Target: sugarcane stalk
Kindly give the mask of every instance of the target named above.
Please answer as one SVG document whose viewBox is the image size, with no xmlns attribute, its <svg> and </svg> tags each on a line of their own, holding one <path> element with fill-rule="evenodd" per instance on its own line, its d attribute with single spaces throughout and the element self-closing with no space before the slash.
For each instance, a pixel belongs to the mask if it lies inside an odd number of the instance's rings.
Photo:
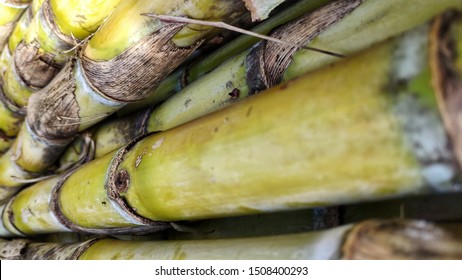
<svg viewBox="0 0 462 280">
<path fill-rule="evenodd" d="M 444 192 L 458 190 L 454 182 L 458 169 L 441 121 L 430 81 L 427 56 L 427 28 L 423 27 L 395 43 L 388 42 L 361 54 L 301 78 L 279 86 L 208 116 L 170 130 L 136 140 L 127 146 L 91 162 L 65 176 L 53 187 L 53 191 L 40 203 L 31 196 L 16 207 L 20 209 L 32 209 L 43 203 L 48 205 L 48 212 L 59 220 L 60 224 L 75 231 L 101 234 L 129 232 L 133 226 L 139 233 L 164 229 L 169 226 L 165 221 L 195 220 L 244 215 L 374 200 L 426 192 Z M 18 229 L 18 222 L 14 222 L 12 216 L 21 219 L 21 214 L 9 207 L 4 210 L 4 216 Z M 405 66 L 413 71 L 399 72 Z M 413 51 L 403 55 L 411 46 Z M 26 190 L 33 192 L 35 185 Z"/>
<path fill-rule="evenodd" d="M 0 72 L 2 76 L 6 70 L 8 64 L 11 60 L 11 55 L 14 51 L 19 43 L 25 35 L 26 32 L 32 20 L 34 14 L 32 8 L 28 7 L 22 14 L 20 18 L 17 22 L 15 26 L 8 39 L 8 41 L 5 45 L 2 52 L 0 56 Z M 32 1 L 35 2 L 37 1 Z"/>
<path fill-rule="evenodd" d="M 28 107 L 27 120 L 22 131 L 18 137 L 14 147 L 16 158 L 8 159 L 30 173 L 43 171 L 50 166 L 77 133 L 102 120 L 128 102 L 141 99 L 169 73 L 197 48 L 202 41 L 214 31 L 209 28 L 196 29 L 195 25 L 190 26 L 182 24 L 168 24 L 140 15 L 146 12 L 182 14 L 192 17 L 203 17 L 230 22 L 237 22 L 249 16 L 242 1 L 215 1 L 203 0 L 198 2 L 182 1 L 146 1 L 125 1 L 111 14 L 106 23 L 87 43 L 77 57 L 71 60 L 49 86 L 33 97 Z M 36 151 L 24 152 L 28 147 L 34 148 Z M 5 179 L 0 184 L 5 186 L 10 179 Z M 129 23 L 123 20 L 126 16 L 132 19 Z M 22 178 L 20 173 L 17 177 Z"/>
<path fill-rule="evenodd" d="M 20 124 L 23 119 L 23 111 L 10 101 L 3 93 L 3 78 L 0 78 L 0 136 L 2 139 L 2 146 L 0 149 L 0 154 L 4 154 L 11 146 L 14 140 L 14 136 L 16 136 L 19 130 Z M 25 35 L 24 35 L 28 28 L 33 18 L 33 10 L 29 7 L 22 15 L 16 24 L 8 40 L 8 42 L 4 47 L 2 52 L 0 55 L 0 77 L 3 77 L 8 65 L 12 60 L 11 52 L 12 54 L 17 46 Z M 34 4 L 41 1 L 35 0 L 31 2 Z"/>
<path fill-rule="evenodd" d="M 396 101 L 386 96 L 383 90 L 390 81 L 388 75 L 396 65 L 391 64 L 392 51 L 389 46 L 377 49 L 365 55 L 317 73 L 308 79 L 299 80 L 275 88 L 257 98 L 249 99 L 210 116 L 153 136 L 119 151 L 109 169 L 109 196 L 115 198 L 121 205 L 143 217 L 159 221 L 190 220 L 335 204 L 428 191 L 455 190 L 451 183 L 457 171 L 451 152 L 444 148 L 448 142 L 438 118 L 436 105 L 426 101 L 431 99 L 427 91 L 422 93 L 424 100 L 406 98 L 413 93 L 395 91 Z M 64 197 L 71 197 L 78 179 L 83 177 L 81 173 L 63 184 L 60 204 L 65 215 L 75 222 L 80 214 L 68 203 L 64 204 Z M 441 151 L 438 162 L 427 161 L 427 150 L 418 148 L 420 136 L 429 133 L 437 145 L 428 149 Z M 406 127 L 418 118 L 423 125 L 415 123 L 415 130 Z M 335 162 L 341 162 L 342 166 L 331 166 Z M 78 187 L 80 192 L 84 187 L 82 182 Z M 204 193 L 203 186 L 207 186 L 208 191 Z"/>
<path fill-rule="evenodd" d="M 154 260 L 171 259 L 346 259 L 462 259 L 460 234 L 453 228 L 432 224 L 424 221 L 412 220 L 372 220 L 354 225 L 350 225 L 322 231 L 266 237 L 228 239 L 176 241 L 123 241 L 111 239 L 94 239 L 84 242 L 71 244 L 35 243 L 26 240 L 0 241 L 1 253 L 1 258 L 6 259 L 78 259 L 82 260 L 111 259 L 149 259 Z"/>
<path fill-rule="evenodd" d="M 10 34 L 14 27 L 16 22 L 19 18 L 23 12 L 29 5 L 30 0 L 2 0 L 0 3 L 0 49 L 2 49 L 6 43 Z"/>
</svg>

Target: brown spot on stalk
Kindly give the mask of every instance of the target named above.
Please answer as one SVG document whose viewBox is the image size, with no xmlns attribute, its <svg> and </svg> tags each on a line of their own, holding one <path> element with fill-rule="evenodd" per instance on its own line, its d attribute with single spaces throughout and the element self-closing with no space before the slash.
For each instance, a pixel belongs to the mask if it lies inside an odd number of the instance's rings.
<svg viewBox="0 0 462 280">
<path fill-rule="evenodd" d="M 191 101 L 192 101 L 189 97 L 185 102 L 184 104 L 185 108 L 188 108 Z"/>
<path fill-rule="evenodd" d="M 233 99 L 238 99 L 240 95 L 240 90 L 236 88 L 234 88 L 228 95 Z"/>
<path fill-rule="evenodd" d="M 250 117 L 251 113 L 252 113 L 253 107 L 251 107 L 253 106 L 249 107 L 246 113 L 246 117 Z"/>
<path fill-rule="evenodd" d="M 128 189 L 130 181 L 130 177 L 127 171 L 125 170 L 121 170 L 117 172 L 115 180 L 115 186 L 118 192 L 121 193 L 125 193 Z"/>
</svg>

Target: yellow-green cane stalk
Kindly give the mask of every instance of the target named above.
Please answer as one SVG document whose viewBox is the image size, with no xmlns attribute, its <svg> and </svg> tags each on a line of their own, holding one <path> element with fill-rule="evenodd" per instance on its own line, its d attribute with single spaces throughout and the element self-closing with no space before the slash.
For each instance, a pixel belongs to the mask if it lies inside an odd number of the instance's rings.
<svg viewBox="0 0 462 280">
<path fill-rule="evenodd" d="M 2 138 L 2 147 L 0 150 L 0 154 L 3 154 L 12 144 L 14 136 L 16 136 L 19 130 L 20 124 L 24 119 L 23 111 L 14 104 L 4 95 L 3 91 L 2 78 L 0 78 L 0 134 Z M 11 53 L 13 53 L 17 46 L 19 44 L 28 28 L 33 17 L 33 12 L 31 8 L 28 8 L 22 15 L 18 21 L 8 40 L 8 42 L 4 47 L 2 52 L 0 55 L 0 77 L 3 77 L 9 63 L 12 63 L 12 58 Z M 35 3 L 38 1 L 32 1 Z"/>
<path fill-rule="evenodd" d="M 28 31 L 28 29 L 34 17 L 39 11 L 42 4 L 45 0 L 32 0 L 30 5 L 28 9 L 23 13 L 21 17 L 16 24 L 8 40 L 8 43 L 4 50 L 0 59 L 1 62 L 0 67 L 3 76 L 4 71 L 5 71 L 8 64 L 7 61 L 10 61 L 10 58 L 9 58 L 16 48 L 25 37 Z M 6 52 L 6 56 L 4 59 L 3 57 Z M 8 50 L 7 52 L 5 51 L 6 47 Z"/>
<path fill-rule="evenodd" d="M 29 6 L 30 0 L 2 0 L 0 3 L 0 49 L 2 49 L 6 43 L 10 34 L 14 27 L 16 22 L 27 7 Z"/>
<path fill-rule="evenodd" d="M 199 17 L 205 17 L 228 22 L 234 22 L 250 16 L 241 1 L 217 1 L 203 0 L 198 2 L 188 1 L 145 1 L 124 1 L 111 15 L 104 26 L 89 40 L 77 57 L 70 60 L 52 83 L 32 98 L 28 107 L 27 120 L 22 133 L 18 137 L 14 147 L 16 158 L 12 159 L 12 164 L 18 164 L 23 169 L 30 172 L 38 172 L 43 171 L 50 166 L 77 133 L 100 121 L 127 103 L 142 99 L 168 74 L 196 49 L 203 40 L 210 35 L 211 29 L 197 29 L 193 26 L 186 26 L 182 24 L 166 24 L 140 14 L 147 12 L 151 12 Z M 122 19 L 127 17 L 131 18 L 130 23 Z M 0 184 L 11 180 L 5 177 Z M 24 152 L 29 147 L 35 149 Z"/>
<path fill-rule="evenodd" d="M 330 259 L 460 259 L 462 256 L 460 235 L 454 235 L 455 230 L 423 221 L 413 220 L 372 220 L 366 222 L 323 231 L 265 237 L 226 239 L 209 240 L 169 241 L 123 241 L 111 239 L 93 239 L 85 242 L 70 244 L 42 243 L 34 243 L 26 240 L 0 241 L 1 255 L 2 259 L 77 259 L 81 260 L 140 259 L 160 260 L 183 259 Z M 170 274 L 167 269 L 161 273 Z"/>
<path fill-rule="evenodd" d="M 25 35 L 26 32 L 32 20 L 33 16 L 33 11 L 30 7 L 25 10 L 20 18 L 17 22 L 15 26 L 8 39 L 8 41 L 5 45 L 2 52 L 0 56 L 0 72 L 2 76 L 6 70 L 7 66 L 11 61 L 11 55 L 14 51 L 19 43 Z"/>
<path fill-rule="evenodd" d="M 426 34 L 426 28 L 404 37 L 397 45 L 390 42 L 326 68 L 274 88 L 215 113 L 176 128 L 137 140 L 125 147 L 91 162 L 64 177 L 42 203 L 48 205 L 48 212 L 59 220 L 60 224 L 75 231 L 94 233 L 130 231 L 130 227 L 150 227 L 146 231 L 166 228 L 165 221 L 199 220 L 203 219 L 244 215 L 374 200 L 420 193 L 458 190 L 453 181 L 458 171 L 452 151 L 448 149 L 448 140 L 438 114 L 427 70 Z M 40 203 L 31 196 L 16 209 L 34 208 Z M 402 57 L 400 53 L 408 51 L 411 45 L 420 51 Z M 3 213 L 14 213 L 9 218 L 22 215 L 8 208 Z M 411 88 L 399 87 L 400 83 L 408 84 Z M 405 67 L 414 71 L 399 72 Z M 26 190 L 33 192 L 35 185 Z M 42 230 L 38 226 L 34 232 Z"/>
<path fill-rule="evenodd" d="M 257 97 L 249 99 L 210 116 L 153 136 L 119 153 L 113 162 L 122 161 L 119 165 L 110 167 L 109 195 L 141 216 L 153 220 L 189 220 L 336 204 L 430 191 L 453 190 L 451 182 L 457 171 L 450 151 L 445 148 L 447 141 L 434 104 L 426 102 L 431 99 L 431 92 L 423 92 L 425 99 L 417 97 L 406 91 L 395 91 L 396 100 L 387 95 L 384 89 L 393 84 L 388 75 L 400 63 L 392 62 L 390 47 L 382 47 L 360 57 L 313 74 L 309 79 L 301 79 L 278 87 Z M 440 162 L 425 163 L 428 150 L 441 150 Z M 421 134 L 434 136 L 436 146 L 418 142 Z M 64 213 L 69 217 L 77 213 L 69 204 L 61 203 Z M 70 183 L 62 188 L 62 195 L 71 196 Z M 409 126 L 418 118 L 424 124 L 415 123 L 416 133 Z M 426 108 L 426 113 L 420 113 L 419 107 Z M 417 144 L 425 144 L 421 150 Z M 202 191 L 207 185 L 207 192 Z"/>
</svg>

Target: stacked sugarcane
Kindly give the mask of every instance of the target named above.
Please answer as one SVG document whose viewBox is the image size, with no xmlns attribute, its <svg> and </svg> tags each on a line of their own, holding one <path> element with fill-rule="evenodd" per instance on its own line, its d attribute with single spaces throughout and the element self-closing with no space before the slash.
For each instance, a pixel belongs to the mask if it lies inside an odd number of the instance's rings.
<svg viewBox="0 0 462 280">
<path fill-rule="evenodd" d="M 227 56 L 226 47 L 196 64 L 189 65 L 166 77 L 219 31 L 205 22 L 222 22 L 239 25 L 268 16 L 278 1 L 261 9 L 257 1 L 155 1 L 121 1 L 113 11 L 117 1 L 103 1 L 105 6 L 91 22 L 82 23 L 82 13 L 94 14 L 82 0 L 69 16 L 65 1 L 51 0 L 42 2 L 27 28 L 27 20 L 5 46 L 2 72 L 3 132 L 10 139 L 18 133 L 17 124 L 26 119 L 11 147 L 0 159 L 0 198 L 3 202 L 0 234 L 5 237 L 67 232 L 103 235 L 152 234 L 159 231 L 195 231 L 186 222 L 330 206 L 418 194 L 457 191 L 461 157 L 457 98 L 462 92 L 461 42 L 462 20 L 456 9 L 462 9 L 461 1 L 380 1 L 376 0 L 320 1 L 310 7 L 306 0 L 294 4 L 307 9 L 301 14 L 286 12 L 288 18 L 299 17 L 271 31 L 270 36 L 280 41 L 262 41 L 218 66 L 203 69 L 200 65 L 217 65 L 216 58 Z M 120 252 L 140 258 L 392 258 L 461 258 L 459 233 L 416 221 L 371 222 L 362 225 L 338 227 L 316 234 L 230 242 L 217 240 L 140 243 L 93 239 L 81 244 L 65 246 L 18 240 L 3 243 L 6 258 L 40 258 L 44 255 L 60 258 L 128 258 Z M 135 111 L 145 99 L 145 105 L 158 105 L 120 119 L 110 120 L 98 127 L 89 128 L 125 106 L 126 112 Z M 277 243 L 281 247 L 279 255 L 240 254 L 248 243 L 260 244 L 255 250 L 264 252 Z M 386 255 L 370 254 L 369 245 L 387 247 Z M 417 245 L 404 253 L 394 248 L 410 240 Z M 331 220 L 332 211 L 315 211 L 311 215 Z M 198 246 L 213 247 L 209 255 L 201 255 L 193 250 Z M 435 237 L 429 246 L 418 239 L 427 234 Z M 332 245 L 321 255 L 316 247 L 327 242 Z M 342 223 L 337 219 L 321 227 L 337 226 Z M 450 8 L 454 9 L 428 24 L 430 20 Z M 53 43 L 39 41 L 45 37 L 56 38 Z M 236 249 L 228 255 L 223 254 L 228 246 Z M 172 248 L 185 247 L 179 256 Z M 402 238 L 401 232 L 418 232 Z M 40 181 L 23 190 L 19 189 L 34 181 Z M 363 243 L 356 241 L 357 236 L 366 238 Z M 178 83 L 185 87 L 176 94 Z M 430 255 L 416 254 L 426 249 Z M 383 228 L 383 236 L 374 232 Z M 105 253 L 105 247 L 117 249 Z"/>
</svg>

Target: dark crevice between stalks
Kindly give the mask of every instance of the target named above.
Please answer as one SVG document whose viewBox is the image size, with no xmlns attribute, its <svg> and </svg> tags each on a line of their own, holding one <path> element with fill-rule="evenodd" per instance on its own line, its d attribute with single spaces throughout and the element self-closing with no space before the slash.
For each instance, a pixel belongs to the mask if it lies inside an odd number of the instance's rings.
<svg viewBox="0 0 462 280">
<path fill-rule="evenodd" d="M 374 220 L 368 221 L 355 225 L 346 235 L 342 248 L 343 259 L 351 259 L 364 260 L 369 259 L 382 260 L 405 259 L 417 260 L 432 259 L 462 259 L 462 241 L 454 237 L 442 228 L 428 222 L 415 220 L 394 219 L 386 221 Z"/>
<path fill-rule="evenodd" d="M 246 81 L 249 88 L 249 93 L 253 94 L 274 86 L 281 83 L 284 73 L 292 60 L 292 56 L 300 49 L 296 47 L 292 47 L 268 41 L 262 41 L 253 48 L 246 58 Z M 270 34 L 272 37 L 293 43 L 299 45 L 306 45 L 319 34 L 332 25 L 339 21 L 362 4 L 363 0 L 349 0 L 345 1 L 336 1 L 298 19 L 277 29 Z"/>
<path fill-rule="evenodd" d="M 333 206 L 335 207 L 322 207 L 314 208 L 313 211 L 313 216 L 312 221 L 313 225 L 313 229 L 326 229 L 335 227 L 340 225 L 340 216 L 339 207 Z"/>
<path fill-rule="evenodd" d="M 197 43 L 189 47 L 178 47 L 171 40 L 176 33 L 183 28 L 184 24 L 166 24 L 159 30 L 151 34 L 116 57 L 108 61 L 94 61 L 87 57 L 82 52 L 80 56 L 85 75 L 91 85 L 99 92 L 107 98 L 124 102 L 133 102 L 141 100 L 147 97 L 152 88 L 157 87 L 161 80 L 169 74 L 191 54 L 202 42 Z"/>
<path fill-rule="evenodd" d="M 431 34 L 430 59 L 433 83 L 439 108 L 443 119 L 446 130 L 449 136 L 460 167 L 462 164 L 462 122 L 460 116 L 462 109 L 462 73 L 458 73 L 455 66 L 456 59 L 460 59 L 461 54 L 457 54 L 456 49 L 456 39 L 451 36 L 451 24 L 462 21 L 462 13 L 454 11 L 449 11 L 437 18 L 433 24 Z"/>
</svg>

